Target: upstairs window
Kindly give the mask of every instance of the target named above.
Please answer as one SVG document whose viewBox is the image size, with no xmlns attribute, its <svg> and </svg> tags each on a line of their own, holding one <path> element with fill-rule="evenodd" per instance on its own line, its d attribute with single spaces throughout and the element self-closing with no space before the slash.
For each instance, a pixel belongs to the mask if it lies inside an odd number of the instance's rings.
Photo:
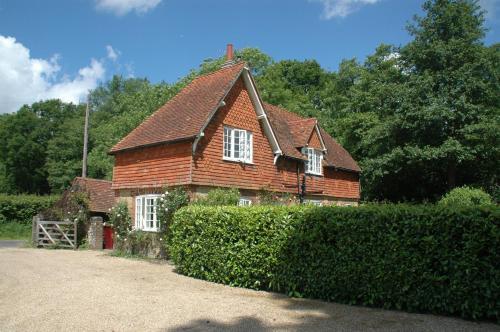
<svg viewBox="0 0 500 332">
<path fill-rule="evenodd" d="M 233 128 L 225 126 L 224 128 L 223 149 L 223 159 L 228 160 L 235 161 L 239 161 L 247 163 L 253 163 L 253 137 L 252 132 L 245 130 Z"/>
<path fill-rule="evenodd" d="M 136 196 L 135 213 L 135 229 L 140 230 L 157 232 L 159 228 L 159 222 L 157 219 L 157 200 L 159 197 L 159 195 L 143 195 L 141 196 Z"/>
<path fill-rule="evenodd" d="M 307 157 L 306 166 L 306 173 L 318 175 L 322 175 L 322 167 L 323 153 L 319 150 L 318 150 L 311 148 L 305 148 L 304 154 L 305 153 Z"/>
</svg>

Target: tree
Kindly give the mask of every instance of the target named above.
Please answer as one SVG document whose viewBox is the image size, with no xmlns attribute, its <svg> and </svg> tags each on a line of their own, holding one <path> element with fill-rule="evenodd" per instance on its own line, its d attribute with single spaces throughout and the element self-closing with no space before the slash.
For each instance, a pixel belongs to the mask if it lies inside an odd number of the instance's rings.
<svg viewBox="0 0 500 332">
<path fill-rule="evenodd" d="M 365 129 L 356 143 L 366 142 L 358 153 L 363 155 L 362 164 L 365 173 L 366 193 L 368 198 L 399 200 L 415 200 L 436 199 L 449 189 L 461 184 L 488 183 L 490 189 L 498 183 L 497 173 L 500 158 L 494 144 L 499 140 L 499 133 L 491 128 L 499 128 L 498 114 L 498 49 L 486 48 L 481 41 L 484 35 L 483 16 L 475 2 L 464 0 L 436 0 L 425 2 L 423 7 L 426 13 L 425 17 L 415 17 L 415 23 L 409 26 L 409 31 L 414 38 L 409 44 L 401 48 L 398 60 L 394 67 L 400 70 L 400 75 L 392 78 L 392 82 L 370 84 L 369 100 L 378 100 L 376 90 L 389 92 L 385 102 L 378 107 L 375 103 L 361 104 L 359 108 L 373 111 L 371 121 L 374 125 Z M 385 148 L 379 144 L 374 145 L 383 148 L 373 150 L 373 138 L 377 143 L 382 137 L 385 142 Z M 367 99 L 358 94 L 352 99 L 359 103 Z M 364 67 L 368 72 L 371 67 L 370 58 Z M 379 78 L 385 71 L 376 70 L 376 74 Z M 493 149 L 486 153 L 485 145 Z M 377 138 L 376 133 L 387 133 Z M 484 137 L 478 140 L 478 134 Z"/>
</svg>

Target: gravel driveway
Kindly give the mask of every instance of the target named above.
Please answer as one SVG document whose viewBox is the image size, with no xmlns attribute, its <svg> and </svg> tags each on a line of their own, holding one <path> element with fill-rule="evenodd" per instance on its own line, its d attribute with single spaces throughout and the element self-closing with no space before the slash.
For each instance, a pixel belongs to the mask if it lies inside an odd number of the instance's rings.
<svg viewBox="0 0 500 332">
<path fill-rule="evenodd" d="M 414 314 L 342 305 L 310 300 L 291 299 L 281 295 L 229 287 L 193 279 L 176 274 L 171 266 L 165 263 L 156 263 L 112 257 L 101 252 L 60 250 L 24 249 L 9 248 L 0 250 L 0 331 L 134 331 L 155 330 L 178 331 L 218 331 L 223 330 L 238 331 L 297 330 L 410 331 L 500 331 L 500 326 L 486 323 L 479 324 L 454 318 Z"/>
</svg>

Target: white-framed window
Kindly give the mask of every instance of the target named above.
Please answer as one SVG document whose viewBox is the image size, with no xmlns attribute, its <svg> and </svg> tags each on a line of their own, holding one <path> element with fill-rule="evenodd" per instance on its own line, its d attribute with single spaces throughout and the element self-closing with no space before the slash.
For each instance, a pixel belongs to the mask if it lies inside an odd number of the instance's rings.
<svg viewBox="0 0 500 332">
<path fill-rule="evenodd" d="M 148 231 L 152 231 L 156 232 L 159 228 L 159 222 L 157 218 L 157 200 L 161 195 L 152 194 L 150 195 L 143 195 L 135 197 L 135 229 L 140 230 Z"/>
<path fill-rule="evenodd" d="M 233 128 L 232 127 L 224 126 L 223 151 L 223 159 L 227 160 L 236 161 L 240 161 L 248 163 L 253 163 L 253 136 L 252 132 L 246 130 Z"/>
<path fill-rule="evenodd" d="M 323 205 L 322 201 L 313 199 L 307 199 L 306 198 L 305 203 L 308 204 L 316 206 L 321 206 Z"/>
<path fill-rule="evenodd" d="M 238 204 L 240 206 L 248 206 L 252 205 L 252 201 L 249 198 L 241 197 Z"/>
<path fill-rule="evenodd" d="M 322 165 L 323 155 L 322 151 L 314 149 L 315 148 L 305 148 L 304 151 L 307 157 L 306 166 L 306 173 L 318 175 L 322 175 Z"/>
</svg>

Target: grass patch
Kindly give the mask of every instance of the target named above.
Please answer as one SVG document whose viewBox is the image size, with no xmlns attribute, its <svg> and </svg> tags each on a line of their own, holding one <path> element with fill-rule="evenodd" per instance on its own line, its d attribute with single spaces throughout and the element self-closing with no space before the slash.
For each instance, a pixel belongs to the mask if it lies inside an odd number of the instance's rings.
<svg viewBox="0 0 500 332">
<path fill-rule="evenodd" d="M 9 222 L 5 223 L 0 223 L 0 240 L 29 240 L 31 237 L 31 232 L 32 228 L 31 224 L 23 224 L 15 222 Z"/>
</svg>

